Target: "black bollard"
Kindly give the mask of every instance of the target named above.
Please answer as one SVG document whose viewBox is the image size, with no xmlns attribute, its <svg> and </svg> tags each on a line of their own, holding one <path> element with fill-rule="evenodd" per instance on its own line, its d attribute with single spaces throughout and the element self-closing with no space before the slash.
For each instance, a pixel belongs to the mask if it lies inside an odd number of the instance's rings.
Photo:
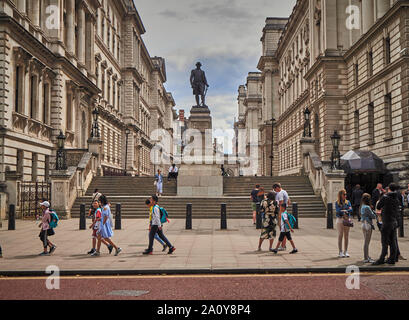
<svg viewBox="0 0 409 320">
<path fill-rule="evenodd" d="M 292 212 L 293 210 L 292 214 L 296 220 L 294 225 L 294 229 L 298 229 L 299 228 L 298 217 L 298 205 L 297 203 L 293 203 L 292 206 Z"/>
<path fill-rule="evenodd" d="M 256 206 L 256 229 L 262 229 L 262 217 L 260 211 L 260 203 L 257 203 Z"/>
<path fill-rule="evenodd" d="M 192 205 L 193 204 L 189 203 L 186 206 L 186 230 L 191 230 L 192 228 Z"/>
<path fill-rule="evenodd" d="M 10 204 L 9 208 L 8 223 L 8 230 L 16 230 L 15 223 L 15 206 L 14 204 Z"/>
<path fill-rule="evenodd" d="M 80 220 L 79 229 L 82 230 L 86 230 L 86 221 L 85 208 L 85 204 L 81 204 L 80 207 Z"/>
<path fill-rule="evenodd" d="M 226 205 L 227 204 L 223 203 L 221 205 L 221 229 L 223 230 L 227 229 L 227 214 Z"/>
<path fill-rule="evenodd" d="M 116 204 L 115 222 L 115 230 L 121 230 L 121 204 L 119 203 Z"/>
<path fill-rule="evenodd" d="M 404 237 L 404 207 L 402 207 L 400 216 L 399 227 L 399 237 L 402 238 Z"/>
<path fill-rule="evenodd" d="M 333 205 L 332 203 L 328 203 L 327 206 L 327 229 L 333 229 Z"/>
</svg>

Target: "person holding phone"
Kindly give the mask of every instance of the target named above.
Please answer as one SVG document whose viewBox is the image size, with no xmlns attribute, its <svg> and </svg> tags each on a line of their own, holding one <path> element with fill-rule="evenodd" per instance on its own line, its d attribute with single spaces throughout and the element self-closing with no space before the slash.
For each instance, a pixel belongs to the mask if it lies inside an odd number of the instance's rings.
<svg viewBox="0 0 409 320">
<path fill-rule="evenodd" d="M 338 241 L 339 257 L 341 258 L 350 257 L 347 251 L 348 250 L 349 236 L 349 232 L 352 225 L 350 222 L 352 212 L 353 212 L 352 206 L 349 200 L 347 200 L 347 193 L 345 189 L 341 189 L 338 194 L 338 198 L 335 205 L 336 211 L 336 224 L 338 232 Z M 344 250 L 342 250 L 342 243 L 344 239 Z"/>
</svg>

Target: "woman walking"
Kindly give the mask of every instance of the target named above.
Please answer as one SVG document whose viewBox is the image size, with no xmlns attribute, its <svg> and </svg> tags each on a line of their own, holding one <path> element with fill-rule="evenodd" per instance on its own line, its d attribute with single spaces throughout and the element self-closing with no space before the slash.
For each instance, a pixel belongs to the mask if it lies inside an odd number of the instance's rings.
<svg viewBox="0 0 409 320">
<path fill-rule="evenodd" d="M 261 232 L 260 238 L 259 240 L 258 251 L 261 251 L 261 246 L 264 240 L 268 239 L 270 241 L 269 246 L 269 250 L 272 250 L 273 243 L 276 236 L 276 229 L 277 221 L 278 209 L 277 205 L 275 201 L 275 196 L 276 196 L 275 192 L 271 192 L 267 194 L 267 198 L 261 202 L 261 210 L 263 213 L 263 228 Z"/>
<path fill-rule="evenodd" d="M 157 174 L 155 176 L 155 183 L 157 191 L 156 190 L 156 194 L 159 198 L 162 195 L 163 191 L 163 176 L 160 169 L 158 169 Z"/>
<path fill-rule="evenodd" d="M 338 241 L 339 255 L 338 257 L 342 258 L 351 256 L 347 253 L 348 248 L 349 236 L 350 227 L 353 226 L 351 219 L 351 215 L 353 211 L 350 201 L 345 198 L 347 194 L 345 189 L 339 191 L 337 200 L 335 205 L 336 209 L 336 224 L 338 232 Z M 344 252 L 342 249 L 342 242 L 344 239 Z"/>
<path fill-rule="evenodd" d="M 39 255 L 42 256 L 46 256 L 51 254 L 55 251 L 56 247 L 48 238 L 49 236 L 53 236 L 55 234 L 54 230 L 50 227 L 50 224 L 52 220 L 50 209 L 50 203 L 47 201 L 43 201 L 40 205 L 40 206 L 43 211 L 42 220 L 40 224 L 39 223 L 39 228 L 41 228 L 41 233 L 40 231 L 39 237 L 43 244 L 43 252 Z M 50 247 L 50 251 L 48 253 L 48 247 Z"/>
<path fill-rule="evenodd" d="M 110 208 L 109 203 L 105 195 L 102 195 L 100 198 L 101 208 L 102 206 L 102 212 L 100 224 L 99 229 L 97 232 L 98 239 L 97 250 L 90 255 L 95 256 L 100 256 L 100 251 L 102 240 L 103 239 L 110 245 L 114 247 L 116 251 L 114 256 L 116 256 L 123 250 L 114 244 L 110 238 L 114 235 L 113 234 L 110 216 L 111 216 L 111 212 Z"/>
<path fill-rule="evenodd" d="M 370 258 L 369 253 L 369 246 L 373 230 L 375 230 L 373 223 L 373 219 L 375 219 L 376 215 L 373 211 L 370 205 L 371 203 L 371 196 L 365 192 L 362 197 L 360 213 L 361 213 L 362 228 L 364 236 L 364 263 L 371 263 L 376 262 Z"/>
</svg>

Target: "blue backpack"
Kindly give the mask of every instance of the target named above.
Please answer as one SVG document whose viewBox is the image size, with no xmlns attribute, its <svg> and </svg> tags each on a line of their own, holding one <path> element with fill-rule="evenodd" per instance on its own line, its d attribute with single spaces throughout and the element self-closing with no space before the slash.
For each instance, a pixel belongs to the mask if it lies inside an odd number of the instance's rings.
<svg viewBox="0 0 409 320">
<path fill-rule="evenodd" d="M 295 224 L 297 220 L 296 219 L 293 215 L 288 213 L 288 220 L 291 227 L 292 228 L 294 228 Z"/>
<path fill-rule="evenodd" d="M 50 215 L 51 219 L 49 224 L 50 228 L 54 229 L 55 228 L 58 226 L 59 218 L 55 210 L 51 210 L 50 213 Z"/>
<path fill-rule="evenodd" d="M 165 208 L 161 207 L 160 208 L 160 220 L 162 224 L 168 222 L 169 222 L 168 217 L 169 216 L 168 213 Z"/>
</svg>

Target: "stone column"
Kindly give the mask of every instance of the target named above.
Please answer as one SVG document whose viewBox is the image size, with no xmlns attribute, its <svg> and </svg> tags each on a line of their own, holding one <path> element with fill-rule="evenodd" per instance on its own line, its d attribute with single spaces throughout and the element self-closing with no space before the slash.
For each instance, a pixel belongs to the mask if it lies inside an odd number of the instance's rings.
<svg viewBox="0 0 409 320">
<path fill-rule="evenodd" d="M 27 13 L 26 4 L 26 0 L 18 0 L 17 5 L 18 10 L 22 13 L 26 14 Z"/>
<path fill-rule="evenodd" d="M 390 0 L 376 0 L 377 2 L 377 19 L 381 18 L 389 9 L 390 7 Z"/>
<path fill-rule="evenodd" d="M 362 14 L 362 24 L 363 34 L 365 34 L 370 28 L 373 25 L 374 21 L 374 0 L 362 0 L 362 6 L 361 10 Z"/>
<path fill-rule="evenodd" d="M 50 176 L 51 180 L 51 202 L 54 208 L 59 214 L 60 218 L 67 219 L 71 219 L 70 202 L 70 196 L 71 192 L 70 187 L 70 180 L 72 176 L 68 171 L 61 171 L 53 170 Z"/>
<path fill-rule="evenodd" d="M 85 12 L 83 6 L 80 6 L 78 10 L 78 53 L 79 63 L 85 66 L 85 47 L 86 43 L 85 39 L 86 33 L 86 29 Z"/>
<path fill-rule="evenodd" d="M 66 0 L 67 2 L 67 42 L 66 44 L 67 50 L 70 54 L 75 55 L 75 4 L 75 0 Z"/>
<path fill-rule="evenodd" d="M 95 44 L 94 46 L 95 40 L 95 35 L 96 21 L 94 16 L 90 16 L 90 17 L 87 23 L 87 27 L 89 28 L 89 34 L 90 40 L 89 38 L 88 44 L 90 47 L 90 67 L 89 69 L 92 75 L 95 75 L 96 68 L 95 67 Z"/>
<path fill-rule="evenodd" d="M 338 193 L 341 189 L 345 189 L 345 179 L 346 175 L 343 170 L 333 170 L 326 173 L 326 178 L 327 182 L 325 186 L 324 186 L 326 193 L 326 203 L 332 203 L 334 206 L 335 209 L 335 203 L 337 200 Z"/>
<path fill-rule="evenodd" d="M 31 0 L 31 9 L 29 13 L 30 14 L 30 18 L 32 22 L 35 26 L 39 26 L 40 24 L 40 16 L 39 18 L 40 10 L 40 0 Z"/>
</svg>

